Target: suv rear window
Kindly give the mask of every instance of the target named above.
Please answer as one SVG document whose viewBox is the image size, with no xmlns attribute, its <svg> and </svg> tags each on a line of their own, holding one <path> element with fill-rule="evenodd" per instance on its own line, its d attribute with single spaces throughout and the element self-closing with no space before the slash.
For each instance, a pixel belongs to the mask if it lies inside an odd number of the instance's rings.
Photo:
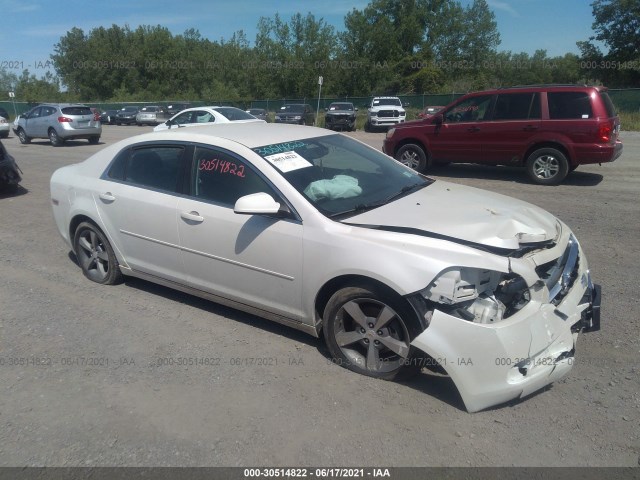
<svg viewBox="0 0 640 480">
<path fill-rule="evenodd" d="M 61 109 L 62 113 L 66 115 L 93 115 L 93 113 L 89 107 L 80 107 L 76 106 L 74 107 L 65 107 Z"/>
<path fill-rule="evenodd" d="M 609 93 L 603 92 L 599 92 L 599 94 L 605 107 L 607 114 L 608 118 L 615 117 L 616 115 L 616 111 L 615 107 L 608 94 Z"/>
<path fill-rule="evenodd" d="M 587 92 L 547 92 L 550 119 L 587 119 L 593 117 L 590 97 Z"/>
</svg>

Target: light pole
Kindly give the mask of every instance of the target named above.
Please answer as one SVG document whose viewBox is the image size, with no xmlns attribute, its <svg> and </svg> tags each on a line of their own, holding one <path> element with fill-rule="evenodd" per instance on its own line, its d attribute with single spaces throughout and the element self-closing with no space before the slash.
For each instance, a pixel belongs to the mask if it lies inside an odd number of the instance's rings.
<svg viewBox="0 0 640 480">
<path fill-rule="evenodd" d="M 15 93 L 12 91 L 10 91 L 9 94 L 9 96 L 12 100 L 13 107 L 14 109 L 14 114 L 16 118 L 17 116 L 17 112 L 15 104 Z"/>
<path fill-rule="evenodd" d="M 319 76 L 318 79 L 319 90 L 317 106 L 316 117 L 314 122 L 314 126 L 317 126 L 319 111 L 319 107 L 321 95 L 321 90 L 323 82 L 323 76 Z"/>
</svg>

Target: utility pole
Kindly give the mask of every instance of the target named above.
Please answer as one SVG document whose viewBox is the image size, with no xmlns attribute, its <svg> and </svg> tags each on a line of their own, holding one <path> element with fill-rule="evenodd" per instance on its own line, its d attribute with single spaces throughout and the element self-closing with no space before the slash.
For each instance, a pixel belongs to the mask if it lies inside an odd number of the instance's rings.
<svg viewBox="0 0 640 480">
<path fill-rule="evenodd" d="M 319 107 L 321 95 L 321 91 L 323 82 L 323 76 L 319 76 L 318 79 L 319 90 L 317 106 L 316 117 L 314 122 L 314 126 L 317 126 L 319 111 Z"/>
</svg>

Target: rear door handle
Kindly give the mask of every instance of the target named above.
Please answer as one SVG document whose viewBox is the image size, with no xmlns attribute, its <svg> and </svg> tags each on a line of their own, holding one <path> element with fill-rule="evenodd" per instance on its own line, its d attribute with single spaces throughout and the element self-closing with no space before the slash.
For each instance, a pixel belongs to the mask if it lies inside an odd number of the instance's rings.
<svg viewBox="0 0 640 480">
<path fill-rule="evenodd" d="M 480 128 L 478 127 L 471 127 L 466 130 L 470 132 L 475 132 L 480 131 Z"/>
<path fill-rule="evenodd" d="M 190 211 L 192 212 L 181 212 L 181 218 L 193 222 L 200 223 L 204 221 L 204 217 L 200 216 L 198 212 L 194 211 Z"/>
<path fill-rule="evenodd" d="M 538 126 L 528 125 L 523 128 L 524 131 L 534 131 L 538 129 Z"/>
<path fill-rule="evenodd" d="M 106 202 L 112 202 L 116 200 L 115 196 L 113 196 L 111 192 L 105 192 L 107 193 L 103 193 L 99 194 L 99 198 Z"/>
</svg>

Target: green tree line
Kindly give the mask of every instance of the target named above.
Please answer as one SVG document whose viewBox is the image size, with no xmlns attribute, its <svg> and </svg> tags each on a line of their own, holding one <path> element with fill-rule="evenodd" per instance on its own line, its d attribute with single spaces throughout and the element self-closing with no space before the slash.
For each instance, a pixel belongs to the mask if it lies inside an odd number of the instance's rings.
<svg viewBox="0 0 640 480">
<path fill-rule="evenodd" d="M 323 93 L 327 96 L 368 96 L 374 94 L 408 94 L 461 92 L 501 86 L 542 83 L 603 83 L 610 87 L 631 87 L 640 85 L 640 0 L 596 0 L 592 3 L 594 36 L 577 44 L 581 53 L 550 57 L 544 49 L 532 54 L 498 50 L 501 42 L 495 17 L 485 0 L 475 0 L 466 7 L 456 0 L 373 0 L 364 8 L 351 10 L 345 17 L 343 30 L 338 31 L 322 18 L 298 13 L 287 19 L 277 15 L 259 18 L 255 40 L 251 43 L 243 31 L 235 32 L 229 40 L 211 41 L 192 28 L 177 36 L 161 25 L 99 27 L 86 32 L 79 28 L 70 29 L 54 46 L 51 60 L 56 73 L 37 78 L 26 70 L 19 77 L 0 70 L 0 90 L 8 90 L 7 85 L 15 87 L 17 97 L 26 101 L 61 100 L 106 101 L 130 101 L 188 99 L 239 101 L 263 98 L 312 97 L 316 94 L 318 77 L 324 77 Z M 600 44 L 609 49 L 606 53 L 600 50 Z"/>
</svg>

